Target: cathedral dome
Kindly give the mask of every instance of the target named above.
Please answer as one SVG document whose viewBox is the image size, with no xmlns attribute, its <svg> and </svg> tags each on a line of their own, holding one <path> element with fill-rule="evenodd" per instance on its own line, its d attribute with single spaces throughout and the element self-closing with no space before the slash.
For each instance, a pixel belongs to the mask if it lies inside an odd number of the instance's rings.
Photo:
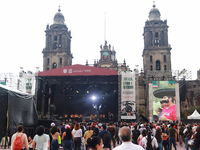
<svg viewBox="0 0 200 150">
<path fill-rule="evenodd" d="M 59 9 L 57 13 L 55 15 L 53 21 L 54 19 L 54 24 L 59 24 L 64 25 L 64 21 L 65 21 L 64 17 L 62 13 L 59 12 L 62 10 Z"/>
<path fill-rule="evenodd" d="M 149 14 L 149 21 L 158 20 L 160 20 L 160 17 L 161 15 L 158 9 L 154 7 L 156 6 L 154 4 L 153 7 L 150 11 Z"/>
</svg>

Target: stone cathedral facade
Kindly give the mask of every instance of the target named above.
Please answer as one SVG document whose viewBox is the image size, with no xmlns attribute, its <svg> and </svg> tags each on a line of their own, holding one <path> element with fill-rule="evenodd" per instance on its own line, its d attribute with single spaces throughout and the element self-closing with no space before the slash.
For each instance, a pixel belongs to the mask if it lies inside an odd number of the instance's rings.
<svg viewBox="0 0 200 150">
<path fill-rule="evenodd" d="M 172 48 L 168 42 L 168 29 L 167 20 L 161 20 L 161 14 L 154 4 L 149 13 L 148 19 L 145 23 L 143 35 L 144 41 L 144 45 L 142 54 L 143 60 L 143 69 L 139 74 L 138 82 L 139 84 L 138 90 L 139 96 L 139 108 L 147 118 L 149 114 L 148 109 L 148 84 L 154 80 L 173 80 L 171 66 L 172 68 L 171 59 L 171 52 Z M 63 14 L 61 12 L 60 8 L 53 18 L 54 22 L 50 27 L 48 24 L 45 31 L 46 35 L 46 45 L 42 52 L 43 54 L 43 71 L 72 65 L 72 61 L 73 57 L 71 51 L 71 31 L 68 30 Z M 129 67 L 126 63 L 125 58 L 123 63 L 119 64 L 116 58 L 116 52 L 112 46 L 105 41 L 105 44 L 100 46 L 100 60 L 95 60 L 93 66 L 96 67 L 114 70 L 117 70 L 118 72 L 125 71 L 130 71 Z M 181 103 L 181 109 L 186 110 L 191 107 L 200 104 L 200 85 L 200 71 L 198 71 L 198 80 L 185 82 L 185 86 L 180 89 L 180 94 L 185 93 L 180 97 Z M 86 65 L 89 65 L 87 61 L 86 60 Z"/>
</svg>

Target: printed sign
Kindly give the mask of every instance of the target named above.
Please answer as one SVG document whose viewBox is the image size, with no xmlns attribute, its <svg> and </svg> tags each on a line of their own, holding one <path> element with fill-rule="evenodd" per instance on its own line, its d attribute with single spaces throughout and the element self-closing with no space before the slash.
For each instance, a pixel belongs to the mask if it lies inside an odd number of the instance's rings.
<svg viewBox="0 0 200 150">
<path fill-rule="evenodd" d="M 121 79 L 121 119 L 136 119 L 135 110 L 135 104 L 136 106 L 135 99 L 135 74 L 132 72 L 122 72 Z"/>
</svg>

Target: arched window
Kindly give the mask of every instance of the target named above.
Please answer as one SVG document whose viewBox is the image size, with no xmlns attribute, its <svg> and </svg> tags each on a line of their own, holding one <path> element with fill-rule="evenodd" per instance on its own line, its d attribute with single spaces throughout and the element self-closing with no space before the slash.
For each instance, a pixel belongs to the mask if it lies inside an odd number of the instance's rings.
<svg viewBox="0 0 200 150">
<path fill-rule="evenodd" d="M 153 60 L 153 58 L 150 54 L 150 62 L 154 61 Z"/>
<path fill-rule="evenodd" d="M 164 62 L 166 62 L 166 55 L 164 55 Z"/>
<path fill-rule="evenodd" d="M 47 57 L 47 65 L 49 65 L 50 61 L 49 57 L 48 59 Z"/>
<path fill-rule="evenodd" d="M 158 59 L 156 62 L 156 70 L 161 70 L 160 63 L 160 61 Z"/>
<path fill-rule="evenodd" d="M 164 66 L 164 70 L 167 70 L 167 66 L 165 64 Z"/>
<path fill-rule="evenodd" d="M 53 66 L 52 68 L 54 69 L 57 68 L 57 65 L 54 61 Z"/>
<path fill-rule="evenodd" d="M 62 65 L 62 58 L 60 58 L 60 65 Z"/>
<path fill-rule="evenodd" d="M 151 64 L 150 68 L 151 72 L 153 70 L 153 66 Z"/>
</svg>

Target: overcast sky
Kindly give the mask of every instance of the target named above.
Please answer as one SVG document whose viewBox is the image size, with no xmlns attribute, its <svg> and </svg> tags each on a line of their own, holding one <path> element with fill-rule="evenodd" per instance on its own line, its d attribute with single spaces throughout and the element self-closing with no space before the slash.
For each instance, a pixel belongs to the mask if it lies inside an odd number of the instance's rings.
<svg viewBox="0 0 200 150">
<path fill-rule="evenodd" d="M 85 65 L 87 59 L 89 64 L 93 64 L 95 59 L 100 59 L 100 44 L 104 45 L 105 38 L 115 50 L 118 63 L 123 63 L 124 58 L 132 71 L 138 64 L 140 69 L 143 68 L 143 63 L 142 54 L 144 46 L 143 35 L 143 28 L 153 5 L 153 0 L 79 0 L 4 0 L 6 1 L 0 0 L 0 16 L 1 20 L 0 29 L 0 39 L 1 43 L 0 52 L 0 73 L 10 72 L 16 74 L 20 71 L 20 67 L 24 67 L 25 71 L 30 70 L 34 72 L 36 67 L 40 67 L 41 72 L 43 68 L 43 56 L 42 51 L 45 46 L 45 32 L 46 26 L 49 22 L 49 25 L 53 24 L 53 18 L 56 12 L 58 12 L 58 6 L 60 5 L 61 12 L 65 18 L 65 23 L 70 31 L 72 36 L 71 45 L 71 51 L 74 57 L 72 63 Z M 197 79 L 197 72 L 200 68 L 199 57 L 200 29 L 199 18 L 200 12 L 198 0 L 192 0 L 188 1 L 184 0 L 155 0 L 156 8 L 158 8 L 161 14 L 161 19 L 163 20 L 167 19 L 167 23 L 169 27 L 168 32 L 169 42 L 172 48 L 171 52 L 172 66 L 172 70 L 181 70 L 184 68 L 188 70 L 192 70 L 193 79 Z M 106 21 L 106 33 L 105 30 L 105 19 Z"/>
</svg>

